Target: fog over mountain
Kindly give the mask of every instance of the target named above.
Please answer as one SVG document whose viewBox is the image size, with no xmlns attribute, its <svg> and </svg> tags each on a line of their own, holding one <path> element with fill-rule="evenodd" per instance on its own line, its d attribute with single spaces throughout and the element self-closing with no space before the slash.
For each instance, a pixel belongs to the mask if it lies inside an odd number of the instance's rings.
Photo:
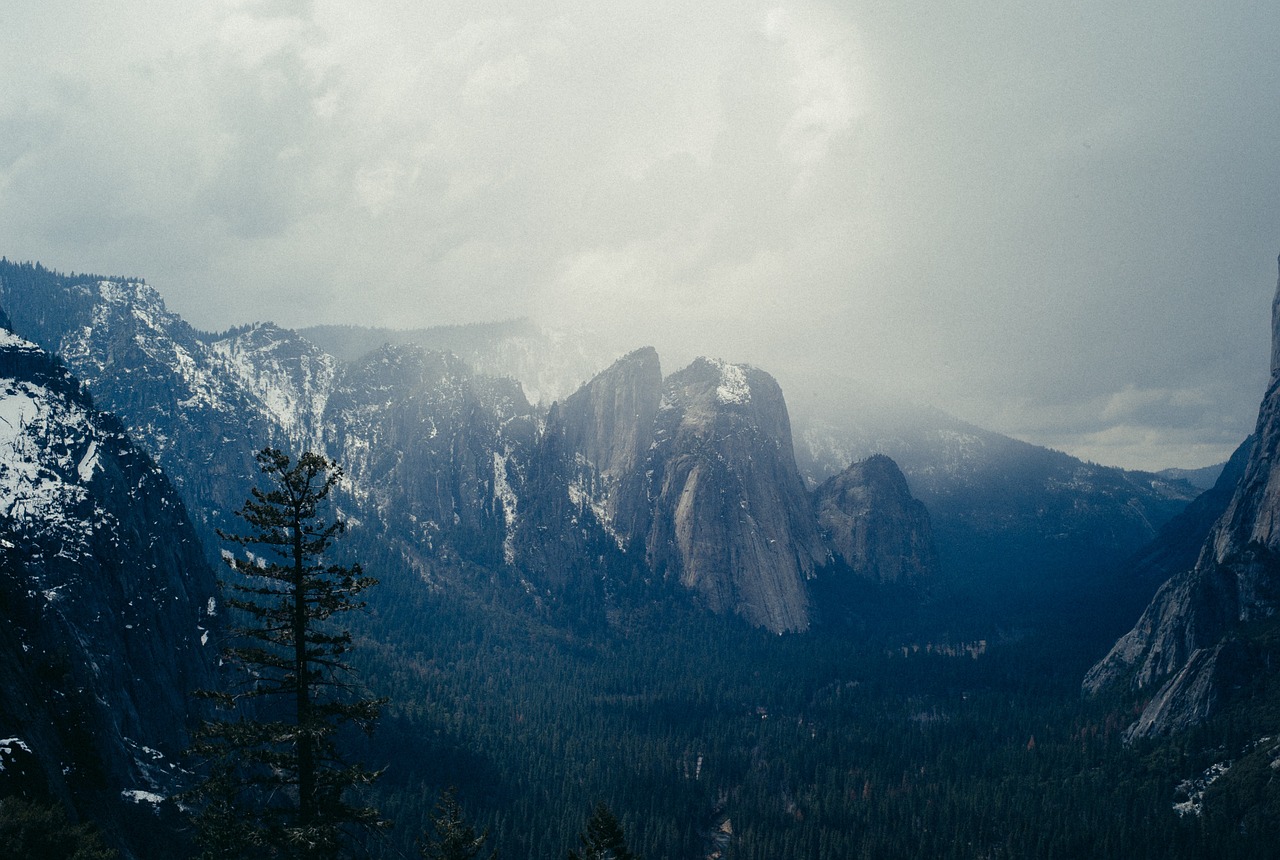
<svg viewBox="0 0 1280 860">
<path fill-rule="evenodd" d="M 209 331 L 263 318 L 291 327 L 340 323 L 409 328 L 530 317 L 550 327 L 599 331 L 614 357 L 651 343 L 674 368 L 703 353 L 768 369 L 794 401 L 818 368 L 950 411 L 966 421 L 1098 461 L 1138 468 L 1197 467 L 1223 461 L 1249 432 L 1265 381 L 1265 310 L 1272 290 L 1280 208 L 1274 152 L 1280 16 L 1255 4 L 1074 4 L 1065 8 L 959 1 L 920 7 L 853 2 L 596 4 L 571 1 L 407 4 L 226 0 L 190 8 L 140 0 L 113 3 L 53 2 L 11 11 L 0 37 L 0 249 L 7 257 L 117 275 L 145 274 L 179 314 Z"/>
</svg>

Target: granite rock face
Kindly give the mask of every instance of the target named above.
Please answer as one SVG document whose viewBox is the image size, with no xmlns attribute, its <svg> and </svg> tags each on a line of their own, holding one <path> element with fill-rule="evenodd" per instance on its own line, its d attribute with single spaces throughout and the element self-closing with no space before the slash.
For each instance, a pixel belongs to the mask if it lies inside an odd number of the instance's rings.
<svg viewBox="0 0 1280 860">
<path fill-rule="evenodd" d="M 324 421 L 325 448 L 342 465 L 349 479 L 343 492 L 368 527 L 379 531 L 398 546 L 422 573 L 434 552 L 459 553 L 477 562 L 498 565 L 514 563 L 515 533 L 519 526 L 524 471 L 537 433 L 537 423 L 517 383 L 476 375 L 457 357 L 412 346 L 386 347 L 346 366 L 338 376 L 327 402 Z"/>
<path fill-rule="evenodd" d="M 855 573 L 874 582 L 923 586 L 936 574 L 937 561 L 928 511 L 923 504 L 912 497 L 905 476 L 891 458 L 877 455 L 851 466 L 819 487 L 814 495 L 818 524 L 831 547 Z"/>
<path fill-rule="evenodd" d="M 646 519 L 647 502 L 643 466 L 654 438 L 656 418 L 662 401 L 663 384 L 658 353 L 650 346 L 625 355 L 551 410 L 547 422 L 547 437 L 558 437 L 558 443 L 568 459 L 569 492 L 575 504 L 590 506 L 600 522 L 623 544 L 636 535 L 637 523 Z"/>
<path fill-rule="evenodd" d="M 780 388 L 771 375 L 747 366 L 700 359 L 667 379 L 646 468 L 651 511 L 644 545 L 649 566 L 657 573 L 680 582 L 714 612 L 736 614 L 754 624 L 776 632 L 807 630 L 810 620 L 806 582 L 827 559 L 794 458 L 788 415 Z"/>
<path fill-rule="evenodd" d="M 1161 587 L 1133 629 L 1118 641 L 1107 656 L 1090 670 L 1083 683 L 1087 694 L 1127 681 L 1134 689 L 1157 691 L 1138 721 L 1129 729 L 1129 738 L 1151 737 L 1184 728 L 1209 716 L 1224 696 L 1224 647 L 1245 623 L 1274 617 L 1280 609 L 1280 469 L 1272 469 L 1280 452 L 1280 370 L 1274 357 L 1280 349 L 1280 317 L 1273 311 L 1273 352 L 1271 380 L 1261 406 L 1252 447 L 1228 507 L 1214 525 L 1193 568 L 1176 575 Z"/>
<path fill-rule="evenodd" d="M 569 496 L 574 522 L 596 521 L 606 529 L 622 552 L 643 556 L 646 570 L 691 592 L 712 612 L 735 615 L 777 633 L 806 630 L 812 621 L 811 586 L 819 576 L 838 576 L 837 554 L 857 573 L 872 581 L 920 585 L 934 570 L 935 558 L 926 510 L 912 497 L 902 473 L 888 457 L 871 458 L 828 482 L 815 501 L 805 489 L 795 464 L 787 406 L 776 380 L 759 369 L 702 358 L 662 381 L 656 351 L 643 348 L 624 357 L 551 410 L 538 469 L 546 471 L 549 463 L 561 463 L 562 487 L 531 493 L 544 507 L 556 492 Z"/>
</svg>

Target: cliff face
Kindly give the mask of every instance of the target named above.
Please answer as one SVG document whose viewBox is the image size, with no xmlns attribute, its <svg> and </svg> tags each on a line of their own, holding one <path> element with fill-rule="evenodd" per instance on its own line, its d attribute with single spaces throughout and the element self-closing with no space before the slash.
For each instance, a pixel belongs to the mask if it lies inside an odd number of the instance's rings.
<svg viewBox="0 0 1280 860">
<path fill-rule="evenodd" d="M 810 621 L 806 581 L 827 558 L 794 460 L 789 422 L 781 390 L 771 376 L 753 368 L 700 359 L 667 379 L 646 470 L 652 507 L 644 544 L 649 567 L 694 591 L 711 611 L 737 614 L 752 623 L 777 632 L 806 630 Z"/>
<path fill-rule="evenodd" d="M 325 409 L 339 369 L 337 360 L 294 332 L 266 322 L 214 340 L 209 344 L 214 357 L 220 360 L 228 376 L 248 392 L 253 392 L 261 403 L 265 414 L 297 450 L 318 450 L 323 443 Z"/>
<path fill-rule="evenodd" d="M 874 582 L 923 585 L 935 574 L 937 563 L 928 511 L 922 503 L 912 497 L 905 477 L 894 461 L 883 455 L 877 455 L 851 466 L 819 487 L 814 497 L 818 523 L 828 543 L 855 573 Z"/>
<path fill-rule="evenodd" d="M 647 505 L 642 466 L 654 438 L 656 418 L 662 401 L 663 385 L 658 353 L 650 346 L 624 356 L 551 410 L 547 423 L 547 436 L 555 438 L 568 459 L 569 492 L 576 504 L 590 506 L 601 523 L 622 543 L 630 539 L 637 531 L 637 521 L 644 521 Z"/>
<path fill-rule="evenodd" d="M 662 381 L 656 351 L 643 348 L 623 358 L 552 409 L 530 487 L 530 516 L 543 536 L 555 535 L 554 522 L 568 520 L 583 531 L 562 535 L 586 547 L 592 521 L 604 527 L 621 552 L 643 555 L 646 569 L 689 590 L 712 612 L 738 615 L 753 624 L 778 632 L 806 630 L 811 622 L 811 586 L 817 576 L 840 576 L 833 551 L 856 573 L 872 581 L 920 585 L 934 572 L 935 558 L 927 511 L 912 498 L 903 475 L 887 456 L 855 465 L 823 486 L 815 500 L 806 493 L 794 462 L 788 412 L 779 386 L 768 374 L 750 367 L 702 359 Z"/>
<path fill-rule="evenodd" d="M 513 563 L 526 464 L 537 433 L 537 424 L 517 383 L 474 375 L 457 357 L 412 346 L 383 348 L 346 367 L 338 376 L 325 408 L 324 444 L 351 478 L 344 491 L 359 512 L 417 561 L 414 565 L 421 573 L 428 557 L 438 552 L 459 553 L 475 561 L 497 565 Z"/>
<path fill-rule="evenodd" d="M 1251 451 L 1228 507 L 1213 527 L 1193 568 L 1177 575 L 1161 587 L 1137 623 L 1085 677 L 1084 690 L 1091 693 L 1126 680 L 1137 690 L 1158 690 L 1128 735 L 1129 739 L 1168 733 L 1198 721 L 1213 713 L 1241 664 L 1238 647 L 1231 645 L 1244 623 L 1274 617 L 1280 609 L 1280 469 L 1271 468 L 1280 454 L 1280 369 L 1275 358 L 1280 350 L 1280 317 L 1273 312 L 1273 344 L 1272 377 L 1260 410 Z"/>
<path fill-rule="evenodd" d="M 201 537 L 209 548 L 219 546 L 215 530 L 237 531 L 239 524 L 233 513 L 247 496 L 246 477 L 255 474 L 254 452 L 268 444 L 288 445 L 287 434 L 270 420 L 270 410 L 228 370 L 226 362 L 181 318 L 167 310 L 158 292 L 140 281 L 97 279 L 70 280 L 38 270 L 13 272 L 0 279 L 0 296 L 17 332 L 60 357 L 92 394 L 97 405 L 122 419 L 128 432 L 166 471 L 184 497 Z"/>
<path fill-rule="evenodd" d="M 182 772 L 177 770 L 191 713 L 190 691 L 212 687 L 213 644 L 205 645 L 216 620 L 215 583 L 181 501 L 155 463 L 130 440 L 119 421 L 95 410 L 78 383 L 52 356 L 0 327 L 0 618 L 0 663 L 0 733 L 32 755 L 21 791 L 47 795 L 110 823 L 107 831 L 128 850 L 141 844 L 125 836 L 134 803 L 170 794 Z M 10 776 L 0 767 L 0 782 Z"/>
</svg>

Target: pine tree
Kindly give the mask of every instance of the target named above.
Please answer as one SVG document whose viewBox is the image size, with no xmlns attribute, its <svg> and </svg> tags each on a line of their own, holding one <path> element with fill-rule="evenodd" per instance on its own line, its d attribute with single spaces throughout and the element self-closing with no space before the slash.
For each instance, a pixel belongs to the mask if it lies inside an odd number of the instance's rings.
<svg viewBox="0 0 1280 860">
<path fill-rule="evenodd" d="M 570 850 L 568 856 L 569 860 L 639 860 L 627 847 L 620 823 L 604 803 L 598 803 L 595 808 L 584 830 L 579 836 L 581 852 Z"/>
<path fill-rule="evenodd" d="M 338 730 L 347 724 L 371 733 L 383 701 L 363 695 L 342 657 L 352 643 L 351 632 L 335 628 L 334 616 L 366 605 L 357 596 L 376 582 L 357 565 L 326 564 L 324 557 L 345 526 L 341 519 L 327 520 L 321 510 L 343 472 L 324 456 L 306 452 L 295 462 L 279 450 L 267 448 L 256 456 L 268 489 L 255 489 L 238 514 L 248 525 L 247 534 L 219 536 L 246 549 L 243 557 L 228 560 L 239 577 L 223 584 L 225 602 L 245 623 L 233 628 L 222 658 L 237 677 L 224 690 L 200 692 L 235 717 L 207 721 L 198 732 L 193 753 L 204 762 L 205 779 L 188 797 L 200 808 L 195 821 L 206 858 L 334 858 L 353 830 L 386 825 L 375 810 L 349 800 L 356 788 L 371 784 L 380 773 L 347 761 L 339 747 Z"/>
<path fill-rule="evenodd" d="M 461 808 L 456 799 L 456 789 L 450 788 L 442 792 L 433 815 L 434 835 L 420 846 L 420 853 L 425 860 L 474 860 L 483 856 L 488 860 L 497 860 L 496 849 L 482 856 L 488 832 L 477 835 L 473 827 L 464 820 Z"/>
</svg>

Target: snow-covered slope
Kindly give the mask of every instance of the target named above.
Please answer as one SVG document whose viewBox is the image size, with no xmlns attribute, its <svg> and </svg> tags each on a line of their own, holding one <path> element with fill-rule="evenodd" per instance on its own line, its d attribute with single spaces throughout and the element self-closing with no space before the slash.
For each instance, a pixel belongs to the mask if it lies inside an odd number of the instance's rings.
<svg viewBox="0 0 1280 860">
<path fill-rule="evenodd" d="M 28 791 L 47 794 L 83 810 L 115 809 L 108 816 L 122 828 L 129 818 L 125 800 L 170 794 L 177 776 L 176 762 L 186 742 L 189 690 L 211 685 L 211 648 L 206 648 L 215 585 L 181 501 L 155 463 L 131 441 L 119 421 L 96 410 L 76 379 L 58 361 L 33 344 L 0 327 L 0 605 L 5 611 L 0 637 L 0 734 L 33 757 L 24 775 Z"/>
<path fill-rule="evenodd" d="M 269 323 L 252 325 L 246 330 L 213 340 L 211 344 L 213 355 L 220 360 L 229 377 L 259 401 L 265 414 L 296 449 L 320 449 L 323 445 L 325 408 L 333 390 L 338 370 L 337 360 L 294 332 Z"/>
</svg>

